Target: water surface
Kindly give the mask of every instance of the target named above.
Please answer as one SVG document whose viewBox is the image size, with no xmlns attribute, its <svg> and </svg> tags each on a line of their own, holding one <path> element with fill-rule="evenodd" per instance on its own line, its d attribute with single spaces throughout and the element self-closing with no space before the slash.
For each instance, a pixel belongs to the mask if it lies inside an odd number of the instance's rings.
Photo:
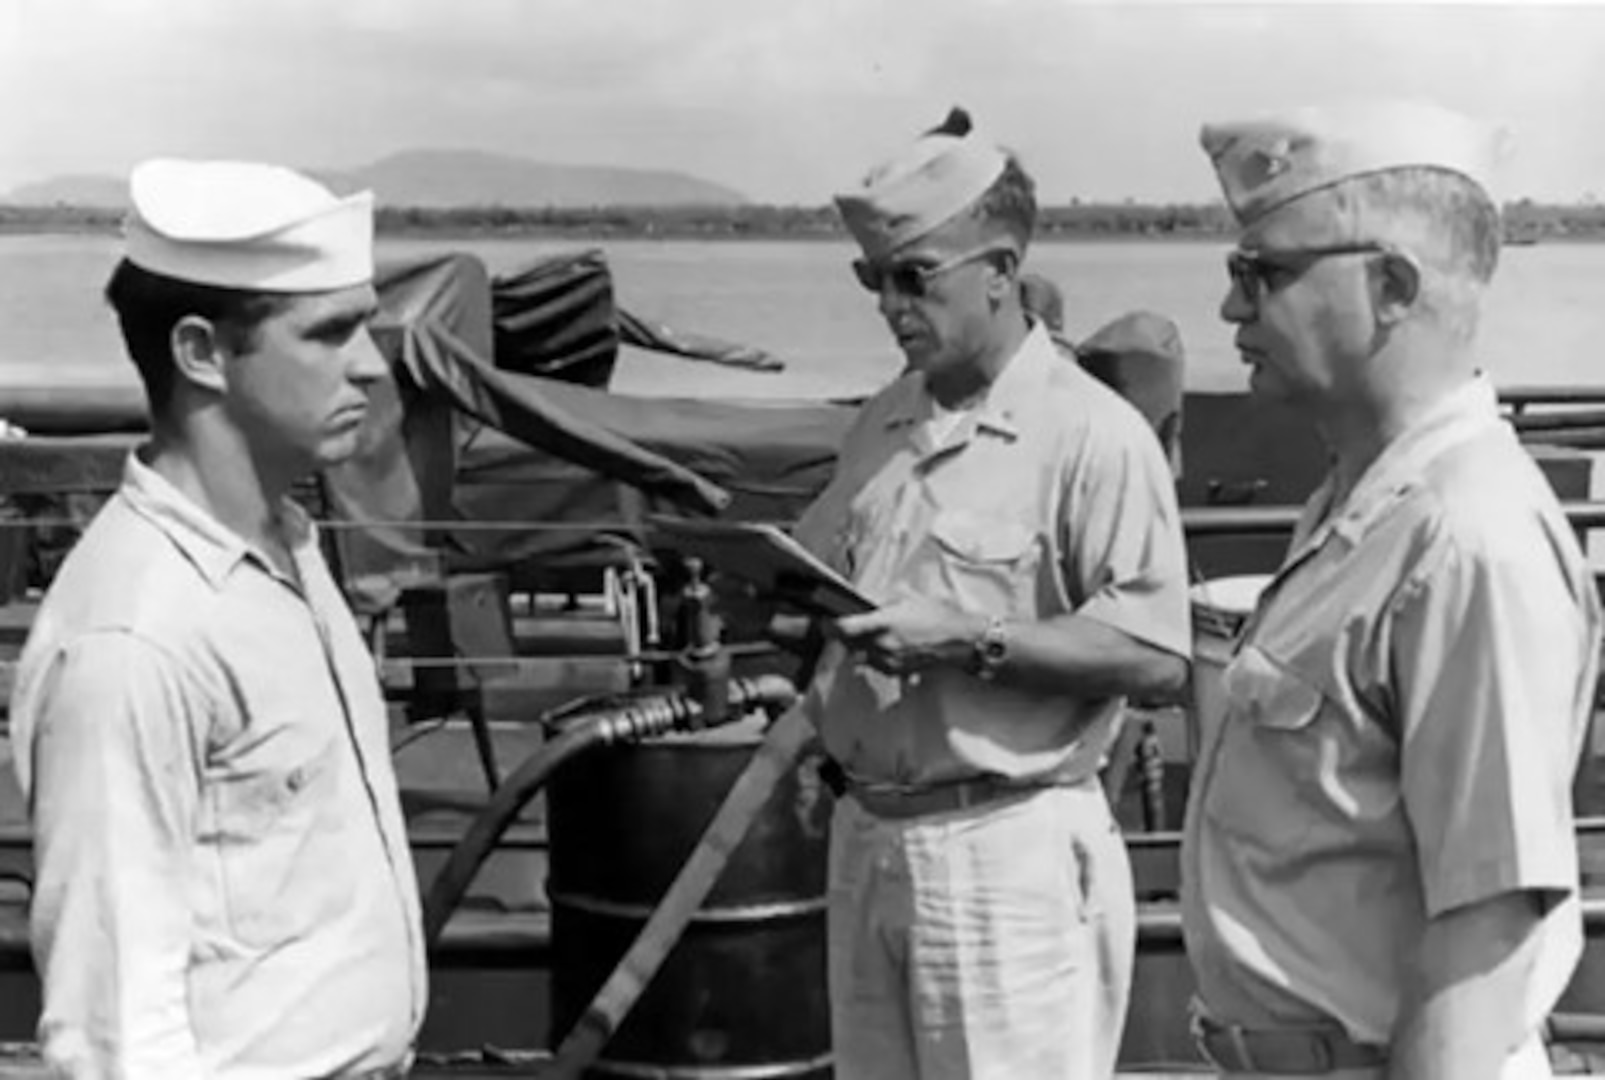
<svg viewBox="0 0 1605 1080">
<path fill-rule="evenodd" d="M 868 295 L 856 286 L 847 267 L 853 251 L 846 242 L 790 241 L 717 242 L 632 240 L 604 243 L 620 304 L 648 318 L 766 348 L 788 362 L 787 372 L 769 375 L 721 369 L 650 354 L 626 353 L 614 386 L 629 393 L 724 397 L 813 397 L 863 393 L 882 385 L 901 365 Z M 0 237 L 0 387 L 42 381 L 130 382 L 133 378 L 99 291 L 117 256 L 118 240 L 111 236 L 37 235 Z M 1033 249 L 1028 265 L 1058 282 L 1066 294 L 1068 330 L 1077 338 L 1123 312 L 1145 307 L 1177 321 L 1189 356 L 1188 384 L 1195 389 L 1238 389 L 1245 375 L 1216 312 L 1226 283 L 1221 261 L 1226 245 L 1209 242 L 1048 242 Z M 1507 249 L 1486 305 L 1480 352 L 1499 384 L 1605 384 L 1597 353 L 1605 334 L 1605 243 L 1556 243 Z M 588 246 L 578 241 L 453 239 L 381 240 L 380 258 L 415 258 L 438 252 L 468 251 L 480 256 L 493 273 L 511 270 L 544 255 Z"/>
</svg>

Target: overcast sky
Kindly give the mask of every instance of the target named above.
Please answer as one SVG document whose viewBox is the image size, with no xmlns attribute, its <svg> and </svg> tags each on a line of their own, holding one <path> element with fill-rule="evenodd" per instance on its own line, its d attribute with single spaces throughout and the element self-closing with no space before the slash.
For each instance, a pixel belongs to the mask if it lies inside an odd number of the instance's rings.
<svg viewBox="0 0 1605 1080">
<path fill-rule="evenodd" d="M 0 0 L 0 191 L 60 173 L 119 172 L 154 154 L 263 158 L 308 167 L 352 167 L 408 147 L 474 147 L 555 162 L 675 169 L 728 185 L 760 201 L 817 203 L 958 103 L 1025 158 L 1048 202 L 1071 198 L 1203 199 L 1216 193 L 1195 137 L 1199 123 L 1336 98 L 1398 94 L 1430 97 L 1501 123 L 1514 137 L 1505 194 L 1559 200 L 1605 195 L 1605 5 L 1082 3 L 1065 0 Z"/>
</svg>

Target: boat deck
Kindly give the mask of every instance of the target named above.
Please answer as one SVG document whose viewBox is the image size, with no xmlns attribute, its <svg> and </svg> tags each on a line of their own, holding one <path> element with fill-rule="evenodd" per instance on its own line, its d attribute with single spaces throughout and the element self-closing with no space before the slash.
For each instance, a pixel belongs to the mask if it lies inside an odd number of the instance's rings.
<svg viewBox="0 0 1605 1080">
<path fill-rule="evenodd" d="M 483 869 L 464 907 L 451 920 L 431 964 L 431 993 L 417 1077 L 541 1076 L 542 1055 L 489 1049 L 549 1046 L 551 921 L 544 890 L 547 837 L 541 803 L 536 801 Z M 1186 1007 L 1192 986 L 1175 903 L 1177 834 L 1145 831 L 1135 783 L 1119 810 L 1132 854 L 1140 902 L 1140 941 L 1131 1017 L 1122 1047 L 1122 1078 L 1194 1077 L 1210 1071 L 1194 1054 L 1187 1036 Z M 504 772 L 533 751 L 541 734 L 526 718 L 577 694 L 622 689 L 622 661 L 599 654 L 618 647 L 612 629 L 564 614 L 562 651 L 542 644 L 543 614 L 524 610 L 508 633 L 519 640 L 476 640 L 471 656 L 492 660 L 444 677 L 443 694 L 467 693 L 493 718 L 495 756 Z M 422 722 L 411 712 L 423 685 L 436 677 L 394 626 L 382 640 L 395 640 L 382 673 L 396 707 L 397 765 L 420 878 L 429 882 L 486 797 L 483 760 L 464 721 Z M 46 1074 L 26 1053 L 38 1007 L 38 991 L 28 958 L 25 912 L 29 866 L 27 830 L 0 722 L 0 1080 L 37 1080 Z M 1259 556 L 1252 544 L 1279 550 L 1293 511 L 1283 506 L 1190 508 L 1189 534 L 1208 574 L 1246 572 Z M 1579 829 L 1590 946 L 1560 1008 L 1573 1014 L 1605 1014 L 1605 819 L 1587 819 Z M 56 452 L 41 444 L 34 480 L 42 486 L 81 491 L 114 478 L 126 440 L 111 439 L 98 455 L 86 455 L 81 440 Z M 31 624 L 35 606 L 25 600 L 0 606 L 0 703 L 10 696 L 11 660 Z M 1580 1042 L 1556 1070 L 1579 1075 L 1605 1075 L 1605 1045 Z M 1576 800 L 1581 814 L 1605 814 L 1605 768 L 1586 769 Z M 1178 824 L 1185 784 L 1184 765 L 1168 774 L 1166 827 Z M 1189 456 L 1189 472 L 1203 478 L 1218 472 L 1201 456 Z M 1605 762 L 1605 724 L 1595 724 L 1594 764 Z M 1578 526 L 1605 523 L 1605 504 L 1592 505 Z M 498 649 L 541 664 L 500 663 L 492 654 Z M 1576 462 L 1562 455 L 1546 462 L 1553 477 Z M 1187 739 L 1173 724 L 1164 733 L 1172 751 Z M 1588 434 L 1605 443 L 1604 413 Z M 1584 475 L 1569 497 L 1586 498 L 1590 491 Z M 432 621 L 445 627 L 453 612 L 443 608 Z"/>
<path fill-rule="evenodd" d="M 420 1077 L 540 1076 L 539 1059 L 515 1056 L 515 1064 L 497 1063 L 498 1048 L 549 1046 L 554 1037 L 550 1024 L 551 919 L 543 889 L 547 836 L 538 812 L 516 826 L 477 882 L 471 900 L 454 915 L 431 962 L 431 998 L 420 1045 L 425 1055 Z M 1127 837 L 1139 893 L 1139 951 L 1131 1016 L 1122 1049 L 1123 1077 L 1196 1076 L 1203 1068 L 1187 1040 L 1186 1007 L 1192 986 L 1176 903 L 1178 834 L 1130 832 Z M 24 887 L 18 883 L 28 870 L 26 831 L 14 815 L 0 826 L 0 1042 L 29 1040 L 38 1008 L 37 987 L 28 960 Z M 461 816 L 472 803 L 471 784 L 456 791 L 459 809 L 448 813 L 439 791 L 411 789 L 412 833 L 421 879 L 430 880 L 461 831 Z M 1590 942 L 1605 940 L 1605 821 L 1584 822 L 1578 839 L 1589 884 L 1586 915 Z M 1580 1014 L 1605 1013 L 1605 955 L 1591 948 L 1561 1008 Z M 0 1080 L 32 1080 L 44 1074 L 0 1044 Z M 462 773 L 476 769 L 465 735 L 458 729 L 439 746 L 453 746 Z M 1591 1066 L 1590 1045 L 1570 1044 L 1581 1063 Z M 0 760 L 0 787 L 12 783 L 6 763 Z M 1599 1062 L 1605 1063 L 1605 1044 L 1599 1044 Z"/>
</svg>

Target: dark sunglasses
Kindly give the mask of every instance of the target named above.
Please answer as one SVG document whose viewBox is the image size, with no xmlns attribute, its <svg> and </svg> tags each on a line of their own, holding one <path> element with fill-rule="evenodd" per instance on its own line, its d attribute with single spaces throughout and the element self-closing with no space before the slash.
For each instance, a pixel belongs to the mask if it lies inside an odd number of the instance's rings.
<svg viewBox="0 0 1605 1080">
<path fill-rule="evenodd" d="M 1380 254 L 1393 253 L 1395 248 L 1379 242 L 1358 242 L 1317 247 L 1257 250 L 1234 250 L 1226 255 L 1227 271 L 1233 285 L 1252 303 L 1257 303 L 1276 280 L 1301 273 L 1314 263 L 1325 257 L 1356 254 Z"/>
<path fill-rule="evenodd" d="M 931 281 L 962 265 L 989 257 L 1003 250 L 995 246 L 988 246 L 960 254 L 934 264 L 925 264 L 907 261 L 875 262 L 862 258 L 853 260 L 852 267 L 858 282 L 869 292 L 880 294 L 889 287 L 900 295 L 917 299 L 928 295 Z"/>
</svg>

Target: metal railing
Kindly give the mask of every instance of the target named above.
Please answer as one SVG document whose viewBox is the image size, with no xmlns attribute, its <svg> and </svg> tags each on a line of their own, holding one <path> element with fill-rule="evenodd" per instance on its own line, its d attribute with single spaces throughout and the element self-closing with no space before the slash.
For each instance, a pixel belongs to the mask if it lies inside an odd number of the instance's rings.
<svg viewBox="0 0 1605 1080">
<path fill-rule="evenodd" d="M 1182 507 L 1181 514 L 1183 530 L 1190 537 L 1212 537 L 1227 536 L 1250 537 L 1286 535 L 1294 530 L 1302 508 L 1294 505 L 1252 506 Z M 1605 501 L 1574 501 L 1562 503 L 1562 507 L 1572 527 L 1584 530 L 1605 527 Z"/>
</svg>

